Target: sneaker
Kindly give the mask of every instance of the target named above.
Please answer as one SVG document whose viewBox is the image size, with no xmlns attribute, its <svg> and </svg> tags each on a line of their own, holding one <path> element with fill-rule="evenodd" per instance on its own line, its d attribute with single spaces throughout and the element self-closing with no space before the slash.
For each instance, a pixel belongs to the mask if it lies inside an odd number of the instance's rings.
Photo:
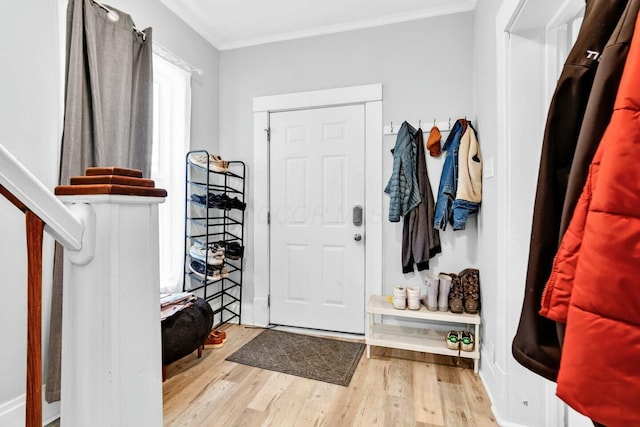
<svg viewBox="0 0 640 427">
<path fill-rule="evenodd" d="M 460 349 L 463 351 L 469 352 L 473 351 L 474 347 L 474 337 L 472 333 L 467 331 L 461 331 L 460 334 Z"/>
<path fill-rule="evenodd" d="M 207 205 L 207 202 L 206 195 L 201 195 L 193 193 L 191 196 L 192 201 L 202 205 Z"/>
<path fill-rule="evenodd" d="M 407 297 L 407 305 L 409 309 L 414 310 L 419 310 L 421 306 L 420 297 L 420 287 L 406 287 Z"/>
<path fill-rule="evenodd" d="M 224 258 L 225 252 L 225 247 L 221 245 L 218 243 L 212 243 L 214 244 L 209 244 L 209 250 L 217 256 L 223 256 Z"/>
<path fill-rule="evenodd" d="M 202 262 L 197 260 L 193 260 L 190 264 L 190 269 L 193 274 L 202 280 L 205 280 L 205 270 L 206 272 L 206 280 L 216 281 L 222 279 L 221 274 L 219 270 L 211 266 L 207 266 Z"/>
<path fill-rule="evenodd" d="M 219 271 L 220 277 L 223 278 L 227 278 L 229 277 L 229 273 L 227 268 L 226 267 L 222 267 Z"/>
<path fill-rule="evenodd" d="M 393 291 L 393 304 L 394 308 L 404 310 L 406 307 L 407 300 L 406 291 L 406 287 L 402 286 L 394 286 Z"/>
<path fill-rule="evenodd" d="M 448 349 L 455 350 L 459 350 L 460 348 L 460 338 L 461 340 L 460 333 L 457 331 L 448 331 L 446 336 L 445 338 L 446 344 Z"/>
<path fill-rule="evenodd" d="M 226 242 L 225 253 L 226 257 L 232 260 L 236 260 L 240 259 L 243 255 L 244 247 L 242 246 L 237 242 Z"/>
<path fill-rule="evenodd" d="M 209 154 L 207 157 L 207 154 L 203 152 L 189 154 L 189 161 L 193 164 L 197 165 L 203 168 L 213 171 L 221 173 L 228 173 L 228 162 L 223 160 L 220 156 L 213 154 Z"/>
<path fill-rule="evenodd" d="M 210 265 L 217 266 L 222 265 L 224 261 L 224 255 L 219 255 L 219 251 L 215 250 L 210 247 L 209 250 L 205 250 L 205 248 L 197 245 L 192 245 L 189 251 L 189 255 L 190 255 L 192 259 L 196 259 L 200 261 L 205 262 Z"/>
</svg>

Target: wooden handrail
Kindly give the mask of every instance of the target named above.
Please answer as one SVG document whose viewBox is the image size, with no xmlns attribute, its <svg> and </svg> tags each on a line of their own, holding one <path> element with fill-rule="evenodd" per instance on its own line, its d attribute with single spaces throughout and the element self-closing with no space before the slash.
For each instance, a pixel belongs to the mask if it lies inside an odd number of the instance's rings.
<svg viewBox="0 0 640 427">
<path fill-rule="evenodd" d="M 43 232 L 46 226 L 47 231 L 68 249 L 77 250 L 82 249 L 83 224 L 31 173 L 0 144 L 0 193 L 19 209 L 25 213 L 28 257 L 27 347 L 26 411 L 25 426 L 30 427 L 42 427 L 42 421 L 42 295 L 42 254 Z"/>
</svg>

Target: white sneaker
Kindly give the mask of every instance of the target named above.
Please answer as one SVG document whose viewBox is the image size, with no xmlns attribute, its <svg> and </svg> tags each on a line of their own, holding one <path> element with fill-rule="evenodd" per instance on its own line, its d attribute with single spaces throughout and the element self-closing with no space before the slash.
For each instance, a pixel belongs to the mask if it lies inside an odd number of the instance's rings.
<svg viewBox="0 0 640 427">
<path fill-rule="evenodd" d="M 208 157 L 205 152 L 197 152 L 189 154 L 189 161 L 194 164 L 206 169 L 217 172 L 224 173 L 228 173 L 228 162 L 223 161 L 221 157 L 210 153 Z"/>
<path fill-rule="evenodd" d="M 221 275 L 220 270 L 216 269 L 213 267 L 206 267 L 206 278 L 204 272 L 205 271 L 204 264 L 200 263 L 198 266 L 199 261 L 192 261 L 189 267 L 190 271 L 197 277 L 202 280 L 213 281 L 217 281 L 222 279 Z"/>
<path fill-rule="evenodd" d="M 407 304 L 409 309 L 414 310 L 419 310 L 421 305 L 420 298 L 420 287 L 407 287 Z"/>
<path fill-rule="evenodd" d="M 394 286 L 393 291 L 393 304 L 394 308 L 405 310 L 407 301 L 406 292 L 406 288 L 403 286 Z"/>
<path fill-rule="evenodd" d="M 197 245 L 192 245 L 189 251 L 189 255 L 193 258 L 206 263 L 210 265 L 217 266 L 223 264 L 224 256 L 219 254 L 220 252 L 214 248 L 210 248 L 207 252 L 204 248 Z"/>
</svg>

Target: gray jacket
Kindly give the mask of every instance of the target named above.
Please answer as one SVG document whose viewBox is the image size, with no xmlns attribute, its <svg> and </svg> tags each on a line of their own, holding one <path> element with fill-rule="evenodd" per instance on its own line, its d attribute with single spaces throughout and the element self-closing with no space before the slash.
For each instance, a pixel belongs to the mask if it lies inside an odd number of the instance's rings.
<svg viewBox="0 0 640 427">
<path fill-rule="evenodd" d="M 405 121 L 402 125 L 398 133 L 395 146 L 392 151 L 393 155 L 393 169 L 391 177 L 384 191 L 386 193 L 390 195 L 389 221 L 394 222 L 399 222 L 401 215 L 404 216 L 417 206 L 421 201 L 415 169 L 416 161 L 416 146 L 413 140 L 416 130 Z"/>
</svg>

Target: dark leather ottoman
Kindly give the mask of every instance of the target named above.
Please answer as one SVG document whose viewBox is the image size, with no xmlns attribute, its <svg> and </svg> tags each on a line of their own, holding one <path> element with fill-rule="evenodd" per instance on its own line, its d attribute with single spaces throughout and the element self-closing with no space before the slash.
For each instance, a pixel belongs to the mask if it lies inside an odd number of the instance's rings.
<svg viewBox="0 0 640 427">
<path fill-rule="evenodd" d="M 166 366 L 171 363 L 197 350 L 200 358 L 205 339 L 211 330 L 213 323 L 213 312 L 208 302 L 201 298 L 197 298 L 191 307 L 184 309 L 161 322 L 163 382 L 165 378 Z"/>
</svg>

